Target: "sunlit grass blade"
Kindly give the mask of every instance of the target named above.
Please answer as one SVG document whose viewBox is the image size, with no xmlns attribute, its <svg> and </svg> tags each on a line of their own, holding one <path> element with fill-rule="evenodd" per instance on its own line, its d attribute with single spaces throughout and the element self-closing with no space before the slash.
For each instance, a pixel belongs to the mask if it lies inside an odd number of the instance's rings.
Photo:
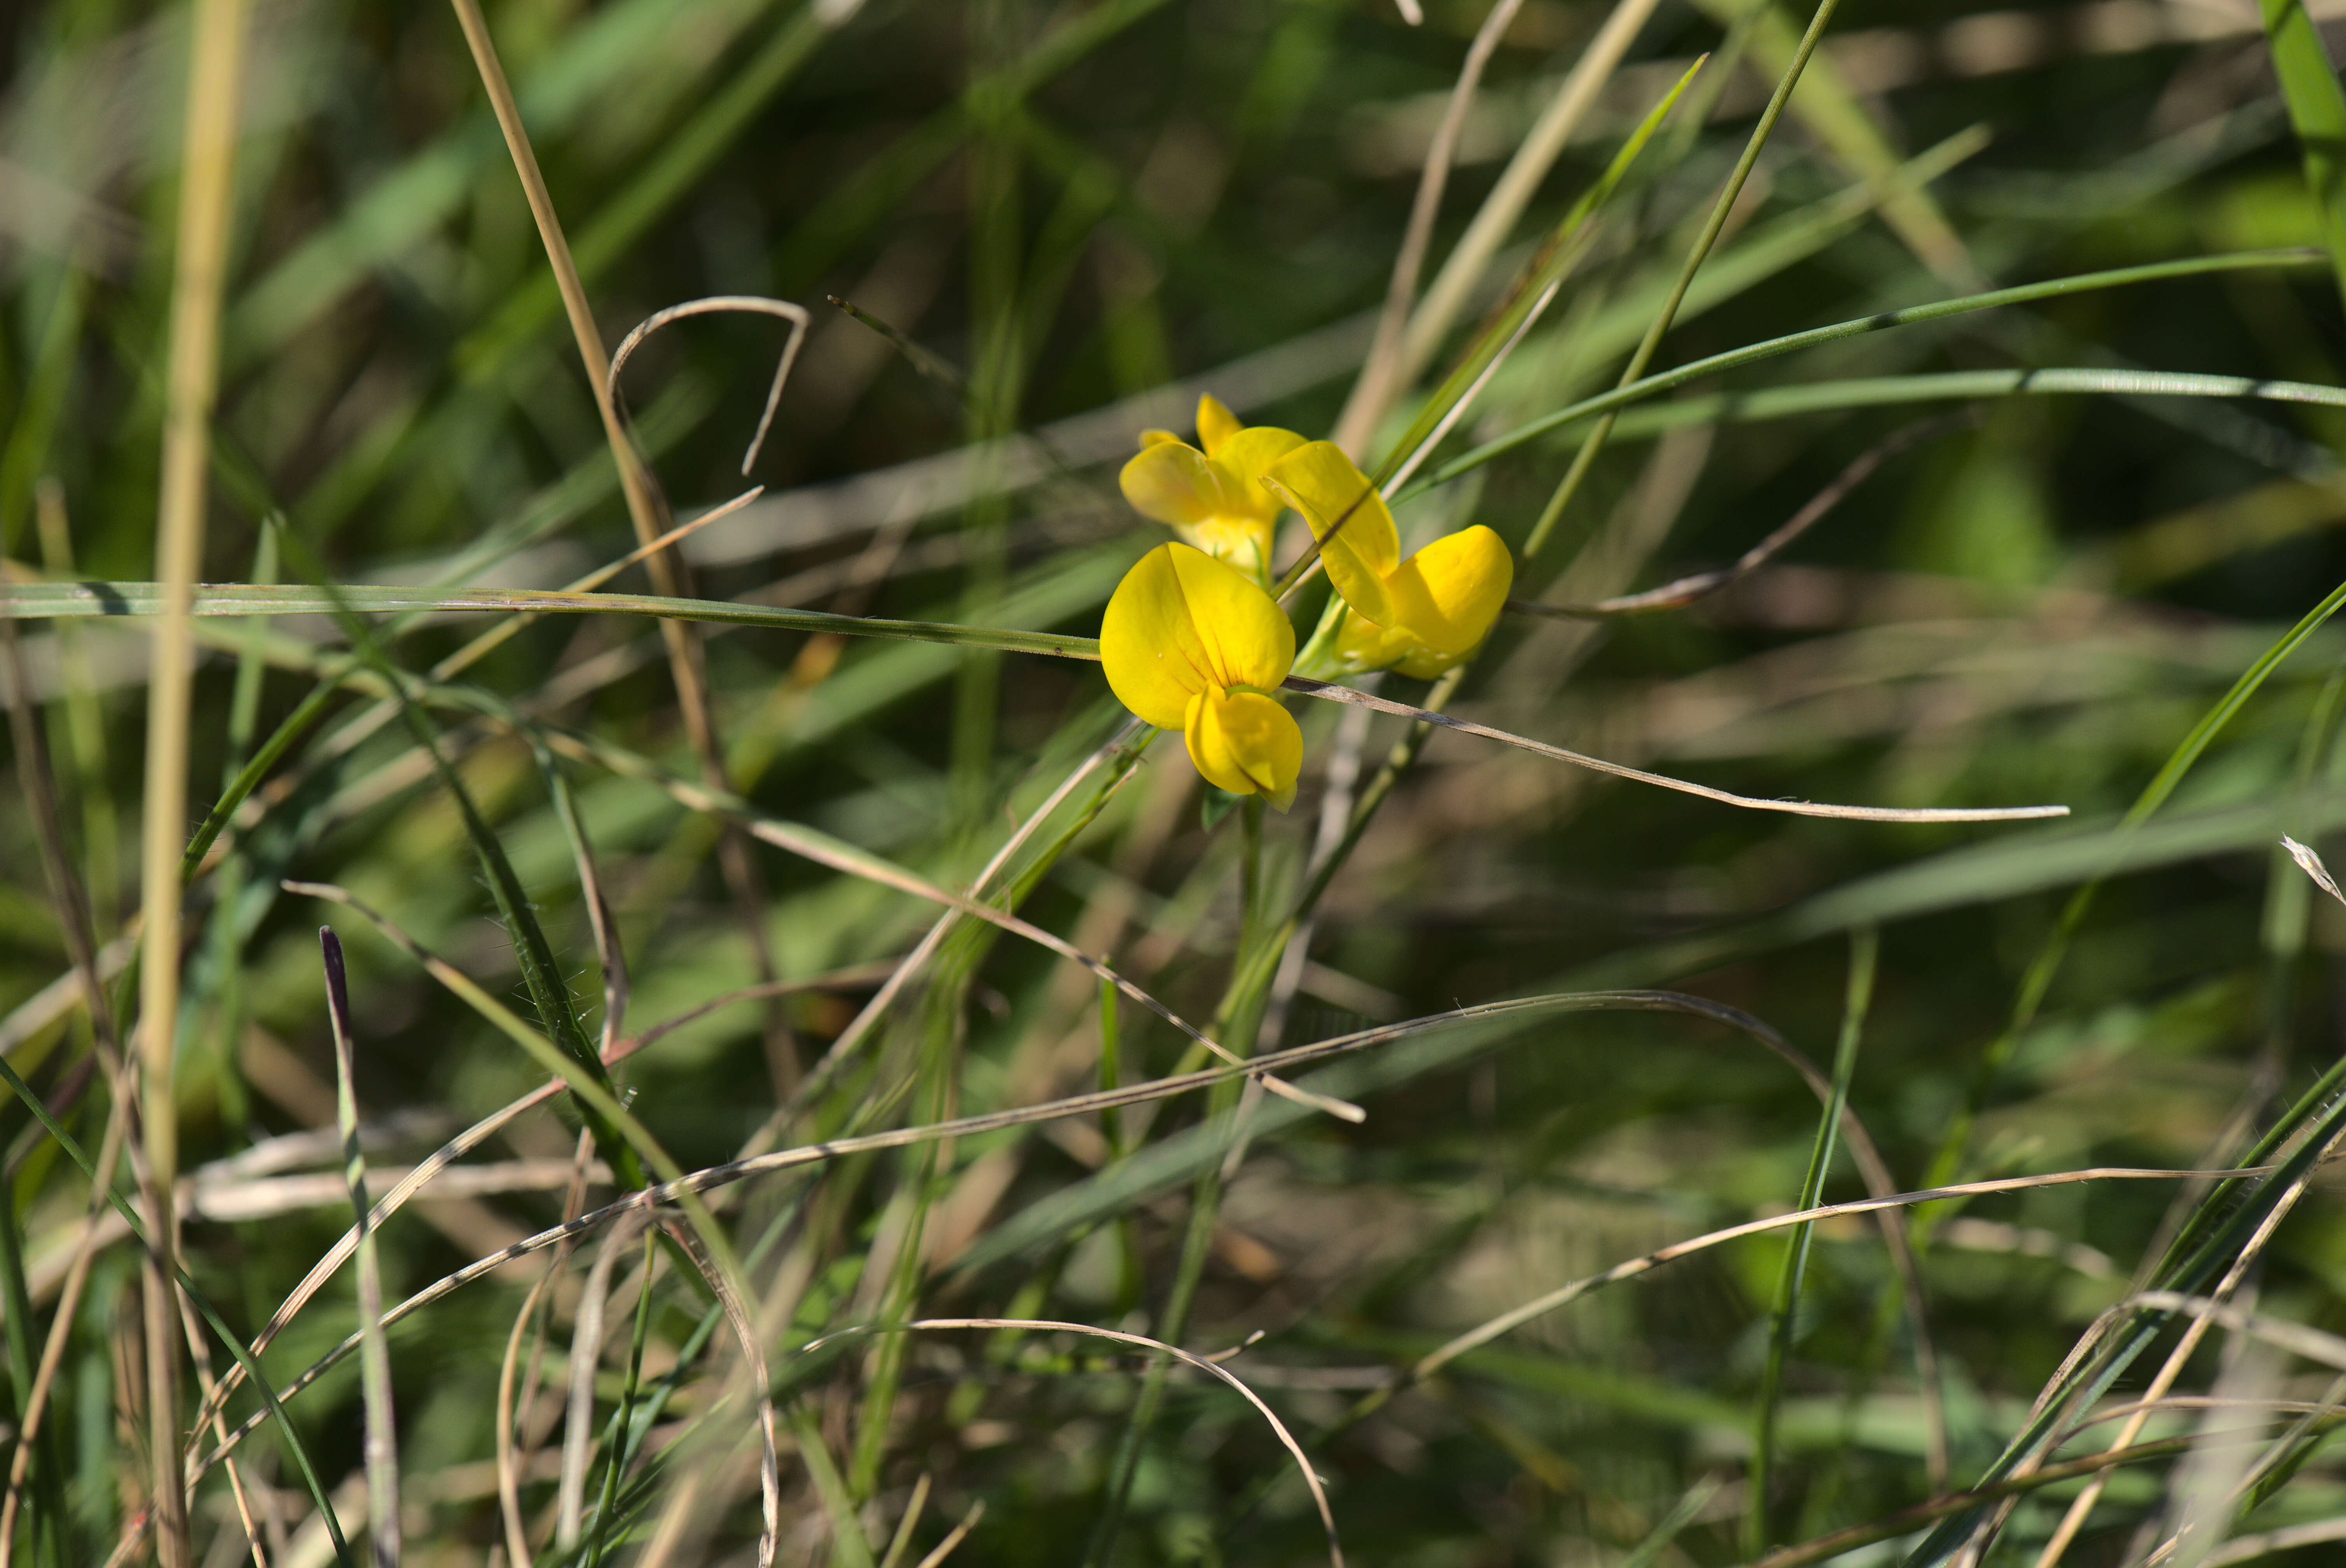
<svg viewBox="0 0 2346 1568">
<path fill-rule="evenodd" d="M 1770 98 L 1716 198 L 1669 290 L 1621 372 L 1617 385 L 1627 386 L 1639 379 L 1672 325 L 1696 276 L 1714 248 L 1786 106 L 1800 79 L 1840 0 L 1819 0 L 1807 28 L 1791 50 Z M 1608 411 L 1586 437 L 1521 545 L 1525 561 L 1537 558 L 1610 435 L 1614 415 Z"/>
<path fill-rule="evenodd" d="M 1849 806 L 1748 797 L 1600 759 L 1427 708 L 1417 708 L 1342 686 L 1290 677 L 1283 684 L 1286 688 L 1326 700 L 1354 705 L 1496 741 L 1558 761 L 1746 809 L 1803 816 L 1871 821 L 1982 821 L 2034 820 L 2067 816 L 2069 807 L 2055 805 L 1996 808 L 1901 808 Z"/>
<path fill-rule="evenodd" d="M 197 593 L 192 613 L 206 616 L 332 614 L 339 605 L 359 614 L 441 610 L 558 614 L 604 613 L 923 642 L 1077 657 L 1096 657 L 1094 638 L 934 622 L 892 620 L 740 603 L 605 593 L 565 593 L 546 590 L 393 588 L 361 585 L 320 588 L 207 585 Z M 161 594 L 156 584 L 0 584 L 0 616 L 32 618 L 63 616 L 154 615 L 161 612 Z"/>
<path fill-rule="evenodd" d="M 2192 258 L 2083 274 L 1915 306 L 1840 322 L 1713 354 L 1633 382 L 1529 422 L 1450 461 L 1395 498 L 1398 502 L 1447 482 L 1564 425 L 1624 407 L 1698 379 L 1799 351 L 1870 332 L 2013 304 L 2161 280 L 2226 271 L 2290 268 L 2318 264 L 2324 259 L 2320 251 L 2297 248 Z"/>
<path fill-rule="evenodd" d="M 1501 310 L 1495 311 L 1460 356 L 1455 367 L 1427 400 L 1405 432 L 1395 441 L 1372 477 L 1380 486 L 1391 478 L 1440 427 L 1557 282 L 1569 273 L 1595 237 L 1594 224 L 1652 137 L 1657 134 L 1704 65 L 1698 58 L 1670 87 L 1623 142 L 1596 180 L 1577 199 L 1557 224 Z"/>
</svg>

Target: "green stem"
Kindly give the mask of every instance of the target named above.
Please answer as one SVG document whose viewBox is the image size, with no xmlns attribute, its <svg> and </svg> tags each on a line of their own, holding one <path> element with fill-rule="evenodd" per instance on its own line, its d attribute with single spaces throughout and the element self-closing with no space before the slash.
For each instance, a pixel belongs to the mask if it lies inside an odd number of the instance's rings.
<svg viewBox="0 0 2346 1568">
<path fill-rule="evenodd" d="M 1622 372 L 1616 392 L 1632 385 L 1641 377 L 1672 323 L 1701 265 L 1708 259 L 1840 0 L 1821 0 L 1810 23 L 1713 206 L 1668 294 Z M 1588 436 L 1544 509 L 1524 547 L 1526 557 L 1538 555 L 1608 439 L 1618 413 L 1609 411 Z"/>
<path fill-rule="evenodd" d="M 1264 942 L 1254 942 L 1261 889 L 1262 799 L 1258 794 L 1242 801 L 1241 920 L 1240 954 L 1209 1031 L 1231 1053 L 1242 1058 L 1253 1055 L 1270 983 L 1295 921 L 1290 920 Z M 1225 1146 L 1202 1164 L 1193 1185 L 1190 1212 L 1172 1286 L 1152 1333 L 1160 1342 L 1178 1345 L 1186 1334 L 1217 1229 L 1223 1194 L 1222 1168 L 1227 1149 L 1240 1134 L 1239 1110 L 1245 1080 L 1235 1077 L 1217 1084 L 1209 1095 L 1207 1121 L 1222 1126 Z M 1112 1561 L 1141 1453 L 1160 1407 L 1172 1360 L 1160 1354 L 1152 1359 L 1111 1464 L 1105 1506 L 1086 1559 L 1086 1568 L 1107 1568 Z"/>
<path fill-rule="evenodd" d="M 1770 1317 L 1769 1346 L 1755 1426 L 1754 1454 L 1748 1488 L 1745 1524 L 1745 1551 L 1756 1556 L 1769 1546 L 1770 1485 L 1773 1465 L 1773 1448 L 1783 1370 L 1791 1347 L 1812 1233 L 1811 1224 L 1801 1224 L 1790 1231 Z M 1818 1207 L 1832 1158 L 1874 983 L 1879 945 L 1877 930 L 1868 925 L 1853 932 L 1843 1015 L 1831 1076 L 1831 1092 L 1820 1121 L 1796 1207 L 1803 1210 Z"/>
<path fill-rule="evenodd" d="M 597 1568 L 602 1560 L 623 1470 L 629 1456 L 629 1426 L 639 1388 L 645 1347 L 648 1339 L 652 1292 L 656 1232 L 648 1232 L 645 1241 L 642 1283 L 638 1294 L 628 1361 L 611 1436 L 607 1441 L 603 1482 L 584 1559 L 587 1568 Z M 709 1308 L 710 1317 L 721 1316 L 721 1306 Z"/>
</svg>

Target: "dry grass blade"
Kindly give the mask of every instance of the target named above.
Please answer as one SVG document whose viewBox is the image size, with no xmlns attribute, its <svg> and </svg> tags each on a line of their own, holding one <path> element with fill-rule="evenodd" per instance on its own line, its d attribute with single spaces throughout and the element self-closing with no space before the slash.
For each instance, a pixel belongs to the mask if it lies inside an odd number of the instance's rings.
<svg viewBox="0 0 2346 1568">
<path fill-rule="evenodd" d="M 1883 463 L 1913 445 L 1979 419 L 1977 412 L 1968 412 L 1921 422 L 1893 434 L 1861 454 L 1790 518 L 1726 567 L 1687 575 L 1655 588 L 1585 605 L 1509 600 L 1506 608 L 1520 613 L 1570 619 L 1600 619 L 1678 608 L 1725 589 L 1774 558 L 1831 512 Z"/>
<path fill-rule="evenodd" d="M 1699 269 L 1708 258 L 1737 206 L 1746 184 L 1840 1 L 1819 0 L 1809 25 L 1679 269 L 1664 300 L 1626 364 L 1616 384 L 1617 392 L 1638 382 L 1673 323 Z M 1522 553 L 1526 560 L 1537 557 L 1609 438 L 1618 415 L 1608 410 L 1588 433 L 1525 541 Z"/>
<path fill-rule="evenodd" d="M 1520 8 L 1523 0 L 1496 0 L 1475 33 L 1429 149 L 1394 263 L 1373 339 L 1347 403 L 1337 419 L 1331 440 L 1357 458 L 1399 388 L 1403 335 L 1464 122 L 1486 66 Z"/>
<path fill-rule="evenodd" d="M 2067 816 L 2070 809 L 2061 805 L 2002 808 L 1950 808 L 1908 809 L 1850 806 L 1747 797 L 1600 759 L 1431 709 L 1413 707 L 1341 685 L 1290 676 L 1282 684 L 1284 688 L 1323 700 L 1351 704 L 1493 740 L 1571 765 L 1750 809 L 1826 819 L 1892 822 L 1943 822 L 2023 820 Z"/>
<path fill-rule="evenodd" d="M 738 821 L 756 839 L 821 864 L 924 899 L 1022 937 L 1085 967 L 1225 1062 L 1242 1064 L 1239 1058 L 1148 992 L 1068 942 L 990 903 L 950 891 L 853 845 L 808 828 L 766 817 L 746 801 L 668 777 L 656 768 L 592 738 L 553 732 L 551 743 L 576 756 L 654 784 L 688 807 Z M 1359 1107 L 1301 1089 L 1265 1074 L 1266 1088 L 1317 1111 L 1355 1123 L 1365 1118 Z"/>
<path fill-rule="evenodd" d="M 451 0 L 522 185 L 550 266 L 619 476 L 634 531 L 647 555 L 654 585 L 663 596 L 689 596 L 689 575 L 675 555 L 655 549 L 668 511 L 656 481 L 627 434 L 615 392 L 616 370 L 607 359 L 584 285 L 529 139 L 520 110 L 477 0 Z M 699 647 L 690 625 L 663 618 L 660 626 L 685 730 L 708 783 L 723 788 L 728 779 Z M 719 860 L 758 978 L 777 977 L 760 911 L 764 900 L 752 859 L 738 834 L 729 830 Z M 797 347 L 804 312 L 779 302 L 761 301 L 750 307 L 799 314 L 767 403 L 767 419 L 770 417 Z"/>
<path fill-rule="evenodd" d="M 1326 1493 L 1305 1450 L 1274 1411 L 1242 1381 L 1219 1362 L 1146 1336 L 1067 1321 L 1011 1319 L 972 1318 L 921 1319 L 902 1324 L 904 1332 L 973 1329 L 1075 1333 L 1150 1349 L 1207 1372 L 1235 1390 L 1263 1417 L 1294 1461 L 1316 1505 L 1325 1534 L 1331 1568 L 1343 1568 L 1343 1555 Z M 800 1353 L 811 1354 L 824 1345 L 852 1334 L 895 1331 L 888 1329 L 850 1329 L 811 1341 Z M 923 1562 L 939 1561 L 974 1521 L 971 1521 Z"/>
<path fill-rule="evenodd" d="M 896 1529 L 877 1568 L 900 1568 L 923 1514 L 932 1486 L 932 1477 L 924 1470 L 916 1480 L 912 1494 L 902 1513 Z"/>
<path fill-rule="evenodd" d="M 140 873 L 145 936 L 140 977 L 141 1133 L 154 1248 L 144 1286 L 152 1494 L 158 1509 L 158 1553 L 162 1568 L 189 1568 L 192 1550 L 179 1468 L 178 1316 L 172 1300 L 178 1244 L 169 1201 L 178 1166 L 174 1059 L 179 998 L 181 890 L 178 865 L 187 820 L 194 651 L 189 607 L 203 551 L 213 404 L 217 399 L 220 324 L 232 220 L 233 177 L 245 51 L 247 0 L 199 0 L 195 8 L 172 293 L 166 412 L 156 529 L 156 570 L 167 600 L 151 644 Z"/>
<path fill-rule="evenodd" d="M 1677 1243 L 1570 1283 L 1504 1313 L 1456 1337 L 1413 1364 L 1407 1380 L 1421 1381 L 1452 1361 L 1524 1324 L 1604 1288 L 1634 1278 L 1693 1253 L 1747 1237 L 1821 1219 L 1918 1206 L 1948 1197 L 1977 1196 L 2103 1180 L 2174 1180 L 2261 1174 L 2270 1167 L 2211 1172 L 2131 1167 L 2098 1167 L 2037 1176 L 1971 1182 L 1825 1206 L 1751 1221 Z"/>
<path fill-rule="evenodd" d="M 736 1338 L 755 1418 L 760 1447 L 760 1529 L 757 1557 L 758 1568 L 772 1568 L 780 1531 L 780 1493 L 777 1424 L 762 1336 L 740 1288 L 740 1278 L 704 1249 L 699 1237 L 682 1226 L 669 1225 L 669 1232 L 685 1249 L 718 1298 Z"/>
<path fill-rule="evenodd" d="M 525 1523 L 522 1516 L 515 1439 L 515 1382 L 524 1340 L 528 1335 L 537 1308 L 556 1271 L 549 1268 L 534 1282 L 518 1312 L 501 1362 L 497 1393 L 495 1456 L 497 1494 L 506 1556 L 511 1568 L 534 1568 Z"/>
<path fill-rule="evenodd" d="M 2168 1394 L 2211 1325 L 2222 1320 L 2218 1314 L 2230 1306 L 2231 1298 L 2320 1167 L 2319 1156 L 2280 1196 L 2229 1263 L 2209 1298 L 2181 1309 L 2190 1312 L 2190 1323 L 2141 1397 L 2153 1401 Z M 2037 1568 L 2055 1568 L 2102 1496 L 2106 1477 L 2097 1476 L 2075 1498 L 2038 1558 Z M 2131 1416 L 2109 1447 L 2116 1450 L 2133 1442 L 2149 1418 L 2147 1411 Z M 1984 1522 L 1974 1550 L 1984 1550 L 1993 1532 L 1996 1521 Z M 2034 1466 L 2025 1461 L 2014 1473 L 2026 1475 Z M 2321 1154 L 2334 1153 L 2337 1137 Z"/>
<path fill-rule="evenodd" d="M 788 1118 L 808 1104 L 852 1057 L 944 944 L 963 917 L 950 911 L 933 924 L 913 950 L 893 968 L 873 996 L 833 1041 L 792 1096 L 750 1142 L 748 1153 L 769 1147 Z M 1094 751 L 1019 825 L 971 882 L 973 898 L 992 898 L 994 882 L 1027 842 L 1081 785 L 1117 759 L 1136 764 L 1157 732 L 1135 718 L 1123 725 Z M 1128 766 L 1107 787 L 1113 792 L 1133 775 Z"/>
<path fill-rule="evenodd" d="M 550 1101 L 568 1087 L 557 1077 L 523 1095 L 461 1132 L 398 1180 L 374 1206 L 369 1220 L 378 1229 L 418 1193 L 447 1175 L 462 1158 L 525 1112 Z M 359 1232 L 354 1226 L 322 1255 L 262 1327 L 254 1343 L 255 1355 L 268 1349 L 355 1251 Z M 607 1057 L 607 1065 L 617 1063 L 678 1028 L 749 997 L 739 993 L 715 998 L 618 1044 Z M 865 983 L 882 966 L 858 966 L 799 981 L 750 988 L 760 996 Z M 242 1367 L 231 1368 L 221 1384 L 221 1395 L 233 1391 L 242 1377 Z M 199 1413 L 201 1418 L 216 1413 L 217 1400 Z"/>
<path fill-rule="evenodd" d="M 1504 243 L 1568 140 L 1588 114 L 1658 4 L 1658 0 L 1618 0 L 1513 158 L 1429 288 L 1410 323 L 1395 383 L 1406 385 L 1429 362 L 1474 291 L 1491 260 Z"/>
<path fill-rule="evenodd" d="M 402 1554 L 400 1479 L 390 1357 L 382 1325 L 382 1282 L 373 1232 L 370 1226 L 365 1166 L 355 1094 L 353 1030 L 343 954 L 340 941 L 329 926 L 319 931 L 335 1051 L 337 1115 L 344 1157 L 344 1175 L 356 1228 L 355 1298 L 361 1343 L 363 1419 L 362 1450 L 368 1496 L 372 1560 L 377 1568 L 396 1568 Z"/>
<path fill-rule="evenodd" d="M 801 348 L 810 321 L 807 311 L 795 303 L 759 296 L 729 295 L 708 297 L 668 307 L 651 315 L 629 332 L 613 353 L 607 377 L 606 396 L 617 404 L 620 374 L 628 358 L 651 335 L 677 321 L 711 313 L 741 313 L 762 314 L 788 321 L 790 326 L 758 423 L 740 466 L 745 478 L 751 471 L 772 424 L 783 390 Z"/>
<path fill-rule="evenodd" d="M 2187 1313 L 2233 1331 L 2252 1336 L 2291 1354 L 2336 1369 L 2346 1370 L 2346 1338 L 2305 1325 L 2274 1318 L 2238 1305 L 2218 1296 L 2194 1296 L 2178 1292 L 2155 1290 L 2134 1293 L 2122 1305 L 2140 1305 L 2172 1313 Z"/>
<path fill-rule="evenodd" d="M 982 1499 L 974 1503 L 963 1519 L 936 1547 L 923 1556 L 916 1568 L 940 1568 L 984 1517 L 986 1510 L 985 1502 Z"/>
<path fill-rule="evenodd" d="M 592 1232 L 626 1216 L 747 1179 L 811 1167 L 860 1154 L 984 1134 L 1197 1092 L 1261 1069 L 1285 1069 L 1395 1042 L 1431 1027 L 1532 1018 L 1550 1013 L 1627 1009 L 1674 1012 L 1741 1027 L 1744 1015 L 1713 1002 L 1666 992 L 1611 992 L 1486 1003 L 1266 1054 L 1243 1067 L 1216 1067 L 1030 1106 L 821 1142 L 729 1163 L 625 1196 L 604 1207 L 532 1236 L 450 1274 L 389 1310 L 384 1320 L 393 1324 L 521 1257 Z M 2270 1166 L 2212 1171 L 2106 1167 L 1954 1185 L 1859 1200 L 1764 1218 L 1683 1242 L 1575 1284 L 1479 1329 L 1473 1345 L 1455 1341 L 1434 1354 L 1449 1359 L 1585 1293 L 1723 1242 L 1818 1219 L 1908 1207 L 1947 1197 L 2022 1190 L 2091 1180 L 2230 1177 L 2266 1174 Z M 309 1386 L 357 1347 L 352 1336 L 283 1387 L 287 1397 Z M 256 1415 L 235 1431 L 238 1441 L 261 1423 Z M 199 1474 L 222 1455 L 217 1449 L 198 1466 Z"/>
<path fill-rule="evenodd" d="M 2063 1481 L 2101 1475 L 2123 1465 L 2173 1458 L 2216 1442 L 2254 1442 L 2264 1435 L 2261 1428 L 2189 1438 L 2159 1440 L 2049 1465 L 2026 1477 L 2014 1476 L 1968 1491 L 1941 1495 L 1876 1521 L 1853 1526 L 1774 1552 L 1749 1563 L 1744 1568 L 1796 1568 L 1830 1560 L 1872 1543 L 1910 1534 L 1923 1525 Z"/>
<path fill-rule="evenodd" d="M 2346 903 L 2346 892 L 2342 892 L 2316 850 L 2285 834 L 2280 842 L 2292 859 L 2320 889 L 2342 903 Z"/>
<path fill-rule="evenodd" d="M 2284 1552 L 2346 1541 L 2346 1517 L 2292 1525 L 2233 1539 L 2216 1546 L 2200 1562 L 2200 1568 L 2228 1568 L 2233 1564 L 2251 1562 Z"/>
<path fill-rule="evenodd" d="M 601 1366 L 607 1308 L 614 1270 L 635 1242 L 640 1224 L 618 1224 L 610 1230 L 589 1269 L 576 1308 L 568 1364 L 569 1381 L 561 1468 L 557 1490 L 556 1547 L 563 1553 L 574 1553 L 580 1544 L 587 1470 L 592 1461 L 596 1375 Z"/>
</svg>

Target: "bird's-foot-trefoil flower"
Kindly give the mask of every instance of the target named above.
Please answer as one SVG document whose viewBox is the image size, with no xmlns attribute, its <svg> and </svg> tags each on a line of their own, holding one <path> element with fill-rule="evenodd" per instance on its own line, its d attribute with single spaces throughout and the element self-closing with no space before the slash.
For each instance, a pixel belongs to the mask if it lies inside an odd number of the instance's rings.
<svg viewBox="0 0 2346 1568">
<path fill-rule="evenodd" d="M 1496 533 L 1479 524 L 1435 540 L 1403 560 L 1392 512 L 1372 484 L 1340 448 L 1325 441 L 1305 443 L 1271 463 L 1264 477 L 1265 485 L 1301 513 L 1321 542 L 1321 560 L 1331 585 L 1351 610 L 1336 643 L 1339 664 L 1351 672 L 1398 667 L 1405 675 L 1430 679 L 1455 667 L 1476 650 L 1489 633 L 1512 585 L 1512 556 Z"/>
<path fill-rule="evenodd" d="M 1197 420 L 1199 444 L 1192 447 L 1167 431 L 1150 430 L 1142 433 L 1142 450 L 1121 470 L 1120 485 L 1128 503 L 1145 516 L 1174 527 L 1185 543 L 1251 575 L 1260 584 L 1268 584 L 1275 523 L 1284 504 L 1260 483 L 1265 467 L 1304 444 L 1303 436 L 1270 426 L 1243 427 L 1228 408 L 1211 396 L 1200 397 Z"/>
<path fill-rule="evenodd" d="M 1158 545 L 1131 569 L 1107 605 L 1100 642 L 1102 664 L 1116 696 L 1140 718 L 1161 728 L 1182 730 L 1192 762 L 1208 780 L 1232 794 L 1262 794 L 1282 812 L 1292 803 L 1301 766 L 1302 738 L 1297 721 L 1272 696 L 1290 672 L 1295 651 L 1293 628 L 1268 593 L 1242 572 L 1184 544 Z"/>
</svg>

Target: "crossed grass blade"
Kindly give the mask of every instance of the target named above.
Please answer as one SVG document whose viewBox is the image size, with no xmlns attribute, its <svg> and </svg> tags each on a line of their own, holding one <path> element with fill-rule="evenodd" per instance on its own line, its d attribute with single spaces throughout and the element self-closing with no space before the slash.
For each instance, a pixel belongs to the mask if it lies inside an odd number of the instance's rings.
<svg viewBox="0 0 2346 1568">
<path fill-rule="evenodd" d="M 1741 1016 L 1708 1000 L 1666 992 L 1627 991 L 1537 997 L 1472 1006 L 1264 1054 L 1242 1064 L 1216 1066 L 1039 1104 L 933 1123 L 833 1137 L 696 1171 L 623 1196 L 610 1204 L 470 1263 L 386 1311 L 384 1324 L 395 1323 L 520 1257 L 594 1232 L 620 1218 L 747 1180 L 826 1166 L 863 1154 L 974 1136 L 1199 1092 L 1256 1073 L 1282 1071 L 1394 1044 L 1420 1034 L 1461 1030 L 1484 1039 L 1490 1028 L 1510 1033 L 1545 1015 L 1619 1010 L 1670 1012 L 1733 1023 Z M 286 1395 L 296 1395 L 359 1347 L 354 1334 L 286 1385 Z M 1915 1199 L 1909 1194 L 1821 1210 L 1809 1217 L 1892 1207 Z M 214 1449 L 194 1466 L 199 1477 L 227 1451 Z M 959 1265 L 964 1274 L 988 1260 L 972 1252 Z M 230 1434 L 238 1442 L 260 1423 L 256 1417 Z M 551 1066 L 562 1059 L 541 1042 L 542 1058 Z M 484 996 L 473 1005 L 485 1013 L 499 1005 Z M 1973 1185 L 1979 1191 L 2016 1190 L 1992 1183 Z M 1797 1218 L 1758 1221 L 1762 1231 Z M 1139 1170 L 1149 1158 L 1145 1153 L 1129 1163 Z"/>
<path fill-rule="evenodd" d="M 434 594 L 398 589 L 336 589 L 327 593 L 253 593 L 222 587 L 199 602 L 199 613 L 218 615 L 306 614 L 342 603 L 352 609 L 528 609 L 549 613 L 617 613 L 820 631 L 1096 660 L 1096 638 L 922 622 L 892 621 L 709 601 L 660 599 L 654 596 L 500 590 L 468 590 Z M 1322 700 L 1352 704 L 1492 739 L 1556 759 L 1749 809 L 1865 820 L 1902 821 L 2012 820 L 2065 815 L 2066 806 L 1920 809 L 1854 807 L 1744 797 L 1615 764 L 1483 725 L 1334 684 L 1290 677 L 1285 687 Z M 0 615 L 140 613 L 146 585 L 110 584 L 100 585 L 0 585 Z"/>
<path fill-rule="evenodd" d="M 1596 223 L 1652 137 L 1658 134 L 1704 65 L 1698 58 L 1647 113 L 1590 187 L 1576 199 L 1506 297 L 1461 353 L 1454 368 L 1429 396 L 1411 423 L 1394 442 L 1372 480 L 1381 487 L 1445 426 L 1447 419 L 1552 291 L 1567 276 L 1596 238 Z"/>
<path fill-rule="evenodd" d="M 1395 497 L 1397 503 L 1410 499 L 1563 426 L 1630 405 L 1699 378 L 1862 334 L 2014 304 L 2150 281 L 2209 273 L 2317 265 L 2324 253 L 2306 248 L 2233 253 L 2107 270 L 1903 308 L 1790 334 L 1710 355 L 1637 380 L 1526 423 L 1441 465 L 1434 473 Z M 2227 395 L 2248 395 L 2247 387 L 2264 383 L 2243 380 L 2242 390 Z"/>
</svg>

